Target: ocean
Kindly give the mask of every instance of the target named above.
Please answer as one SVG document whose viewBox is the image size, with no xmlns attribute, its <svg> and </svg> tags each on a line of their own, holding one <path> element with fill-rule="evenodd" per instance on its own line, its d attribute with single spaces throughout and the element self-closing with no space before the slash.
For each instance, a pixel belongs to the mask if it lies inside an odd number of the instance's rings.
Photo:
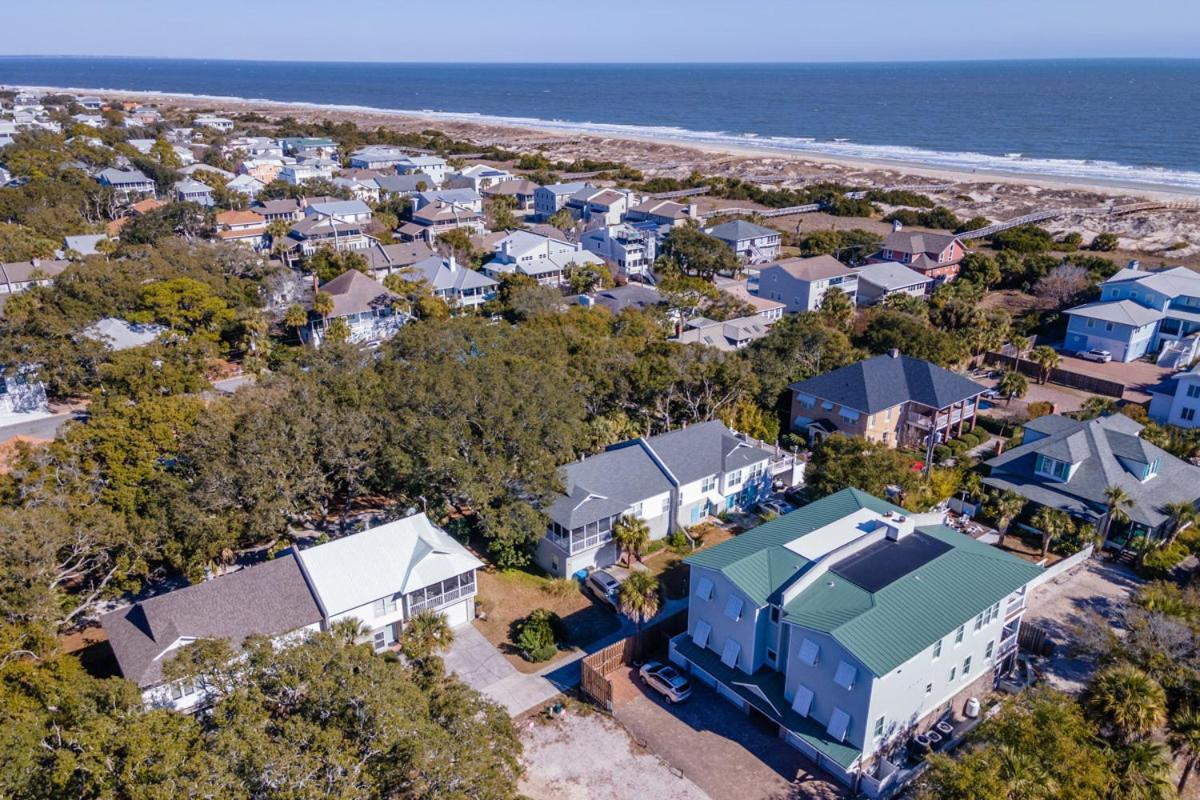
<svg viewBox="0 0 1200 800">
<path fill-rule="evenodd" d="M 448 119 L 532 125 L 554 131 L 595 133 L 909 163 L 948 168 L 1135 183 L 1200 191 L 1200 60 L 1071 60 L 857 64 L 405 64 L 224 61 L 75 57 L 0 57 L 0 85 L 64 86 L 104 90 L 136 90 L 444 115 Z"/>
</svg>

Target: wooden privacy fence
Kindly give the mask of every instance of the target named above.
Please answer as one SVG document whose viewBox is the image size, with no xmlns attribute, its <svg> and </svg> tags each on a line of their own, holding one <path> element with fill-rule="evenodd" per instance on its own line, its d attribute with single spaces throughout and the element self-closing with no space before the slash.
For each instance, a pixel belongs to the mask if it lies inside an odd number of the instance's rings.
<svg viewBox="0 0 1200 800">
<path fill-rule="evenodd" d="M 1120 382 L 1056 367 L 1051 370 L 1048 377 L 1049 382 L 1083 390 L 1091 393 L 1105 395 L 1119 399 L 1123 396 L 1126 386 Z M 984 363 L 989 366 L 998 366 L 1013 370 L 1015 361 L 1017 371 L 1036 380 L 1041 378 L 1042 370 L 1038 364 L 1028 359 L 1017 360 L 1012 356 L 994 352 L 989 352 L 984 355 Z"/>
<path fill-rule="evenodd" d="M 641 647 L 638 646 L 637 636 L 629 636 L 581 659 L 581 687 L 585 694 L 607 711 L 612 711 L 613 687 L 609 675 L 620 668 L 633 664 L 638 655 L 638 649 L 643 653 L 652 653 L 666 645 L 670 638 L 686 629 L 687 613 L 685 609 L 643 628 L 641 635 Z"/>
</svg>

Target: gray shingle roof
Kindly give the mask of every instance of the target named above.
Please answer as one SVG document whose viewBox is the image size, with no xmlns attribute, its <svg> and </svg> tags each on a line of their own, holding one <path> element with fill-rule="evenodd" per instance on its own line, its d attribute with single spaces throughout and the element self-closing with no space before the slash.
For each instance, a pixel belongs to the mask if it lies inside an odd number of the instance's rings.
<svg viewBox="0 0 1200 800">
<path fill-rule="evenodd" d="M 200 639 L 227 639 L 237 648 L 251 634 L 278 635 L 321 621 L 321 614 L 294 556 L 290 554 L 237 572 L 150 598 L 104 615 L 101 622 L 123 675 L 144 689 L 162 680 L 163 653 L 181 637 Z"/>
<path fill-rule="evenodd" d="M 321 285 L 321 291 L 328 293 L 333 299 L 334 309 L 330 317 L 343 317 L 364 312 L 390 307 L 399 296 L 385 287 L 373 278 L 355 269 L 351 269 Z"/>
<path fill-rule="evenodd" d="M 1142 306 L 1130 300 L 1100 302 L 1088 304 L 1069 309 L 1065 313 L 1070 315 L 1139 327 L 1151 324 L 1162 318 L 1162 313 Z"/>
<path fill-rule="evenodd" d="M 880 355 L 791 385 L 793 391 L 823 399 L 868 414 L 873 414 L 904 402 L 913 401 L 932 408 L 944 408 L 984 392 L 985 387 L 963 376 L 929 362 L 907 356 Z"/>
<path fill-rule="evenodd" d="M 709 233 L 713 236 L 724 241 L 733 242 L 741 241 L 769 236 L 779 236 L 779 231 L 742 220 L 731 220 L 713 228 Z"/>
<path fill-rule="evenodd" d="M 930 279 L 921 273 L 896 262 L 881 262 L 860 267 L 855 270 L 860 282 L 868 283 L 886 291 L 892 291 L 923 283 L 929 283 Z"/>
</svg>

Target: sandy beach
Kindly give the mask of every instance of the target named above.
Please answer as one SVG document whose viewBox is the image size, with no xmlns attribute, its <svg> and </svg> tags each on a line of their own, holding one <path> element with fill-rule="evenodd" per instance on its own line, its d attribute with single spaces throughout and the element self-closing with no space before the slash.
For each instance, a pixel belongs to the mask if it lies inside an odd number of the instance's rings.
<svg viewBox="0 0 1200 800">
<path fill-rule="evenodd" d="M 253 112 L 272 118 L 351 121 L 362 127 L 408 131 L 435 128 L 459 139 L 516 150 L 538 149 L 558 160 L 581 158 L 621 161 L 651 176 L 685 177 L 697 170 L 703 174 L 737 177 L 773 186 L 796 187 L 819 181 L 836 181 L 866 188 L 913 184 L 949 187 L 924 192 L 963 218 L 983 216 L 997 222 L 1037 211 L 1156 201 L 1174 206 L 1115 217 L 1069 214 L 1041 224 L 1053 232 L 1080 231 L 1086 240 L 1105 231 L 1119 235 L 1121 252 L 1161 258 L 1164 263 L 1179 263 L 1200 253 L 1200 198 L 1174 187 L 985 171 L 961 171 L 922 164 L 847 158 L 819 154 L 783 152 L 764 147 L 684 143 L 623 132 L 620 137 L 561 131 L 530 124 L 512 125 L 473 121 L 466 115 L 452 115 L 152 92 L 99 90 L 83 87 L 30 87 L 39 89 L 97 94 L 109 100 L 126 100 L 184 110 L 235 114 Z M 845 227 L 841 219 L 806 214 L 803 220 L 780 219 L 783 227 Z"/>
</svg>

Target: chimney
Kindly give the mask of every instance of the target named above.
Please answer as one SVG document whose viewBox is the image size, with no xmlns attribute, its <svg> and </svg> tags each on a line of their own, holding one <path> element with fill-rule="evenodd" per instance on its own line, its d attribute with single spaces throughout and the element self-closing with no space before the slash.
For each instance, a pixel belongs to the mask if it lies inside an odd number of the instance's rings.
<svg viewBox="0 0 1200 800">
<path fill-rule="evenodd" d="M 39 268 L 41 263 L 40 258 L 35 257 L 31 259 L 31 266 L 35 268 Z"/>
<path fill-rule="evenodd" d="M 448 267 L 451 272 L 455 272 L 457 269 L 455 254 L 451 253 L 448 260 Z"/>
<path fill-rule="evenodd" d="M 903 227 L 903 223 L 899 219 L 895 219 L 892 223 L 892 228 L 894 232 L 901 231 Z"/>
<path fill-rule="evenodd" d="M 1127 268 L 1134 271 L 1140 270 L 1140 260 L 1134 259 L 1128 262 Z"/>
<path fill-rule="evenodd" d="M 888 351 L 888 355 L 894 359 L 898 359 L 901 355 L 901 351 L 897 348 L 893 348 Z"/>
<path fill-rule="evenodd" d="M 687 214 L 689 218 L 694 219 L 698 219 L 698 205 L 695 203 L 690 203 L 687 207 Z"/>
</svg>

